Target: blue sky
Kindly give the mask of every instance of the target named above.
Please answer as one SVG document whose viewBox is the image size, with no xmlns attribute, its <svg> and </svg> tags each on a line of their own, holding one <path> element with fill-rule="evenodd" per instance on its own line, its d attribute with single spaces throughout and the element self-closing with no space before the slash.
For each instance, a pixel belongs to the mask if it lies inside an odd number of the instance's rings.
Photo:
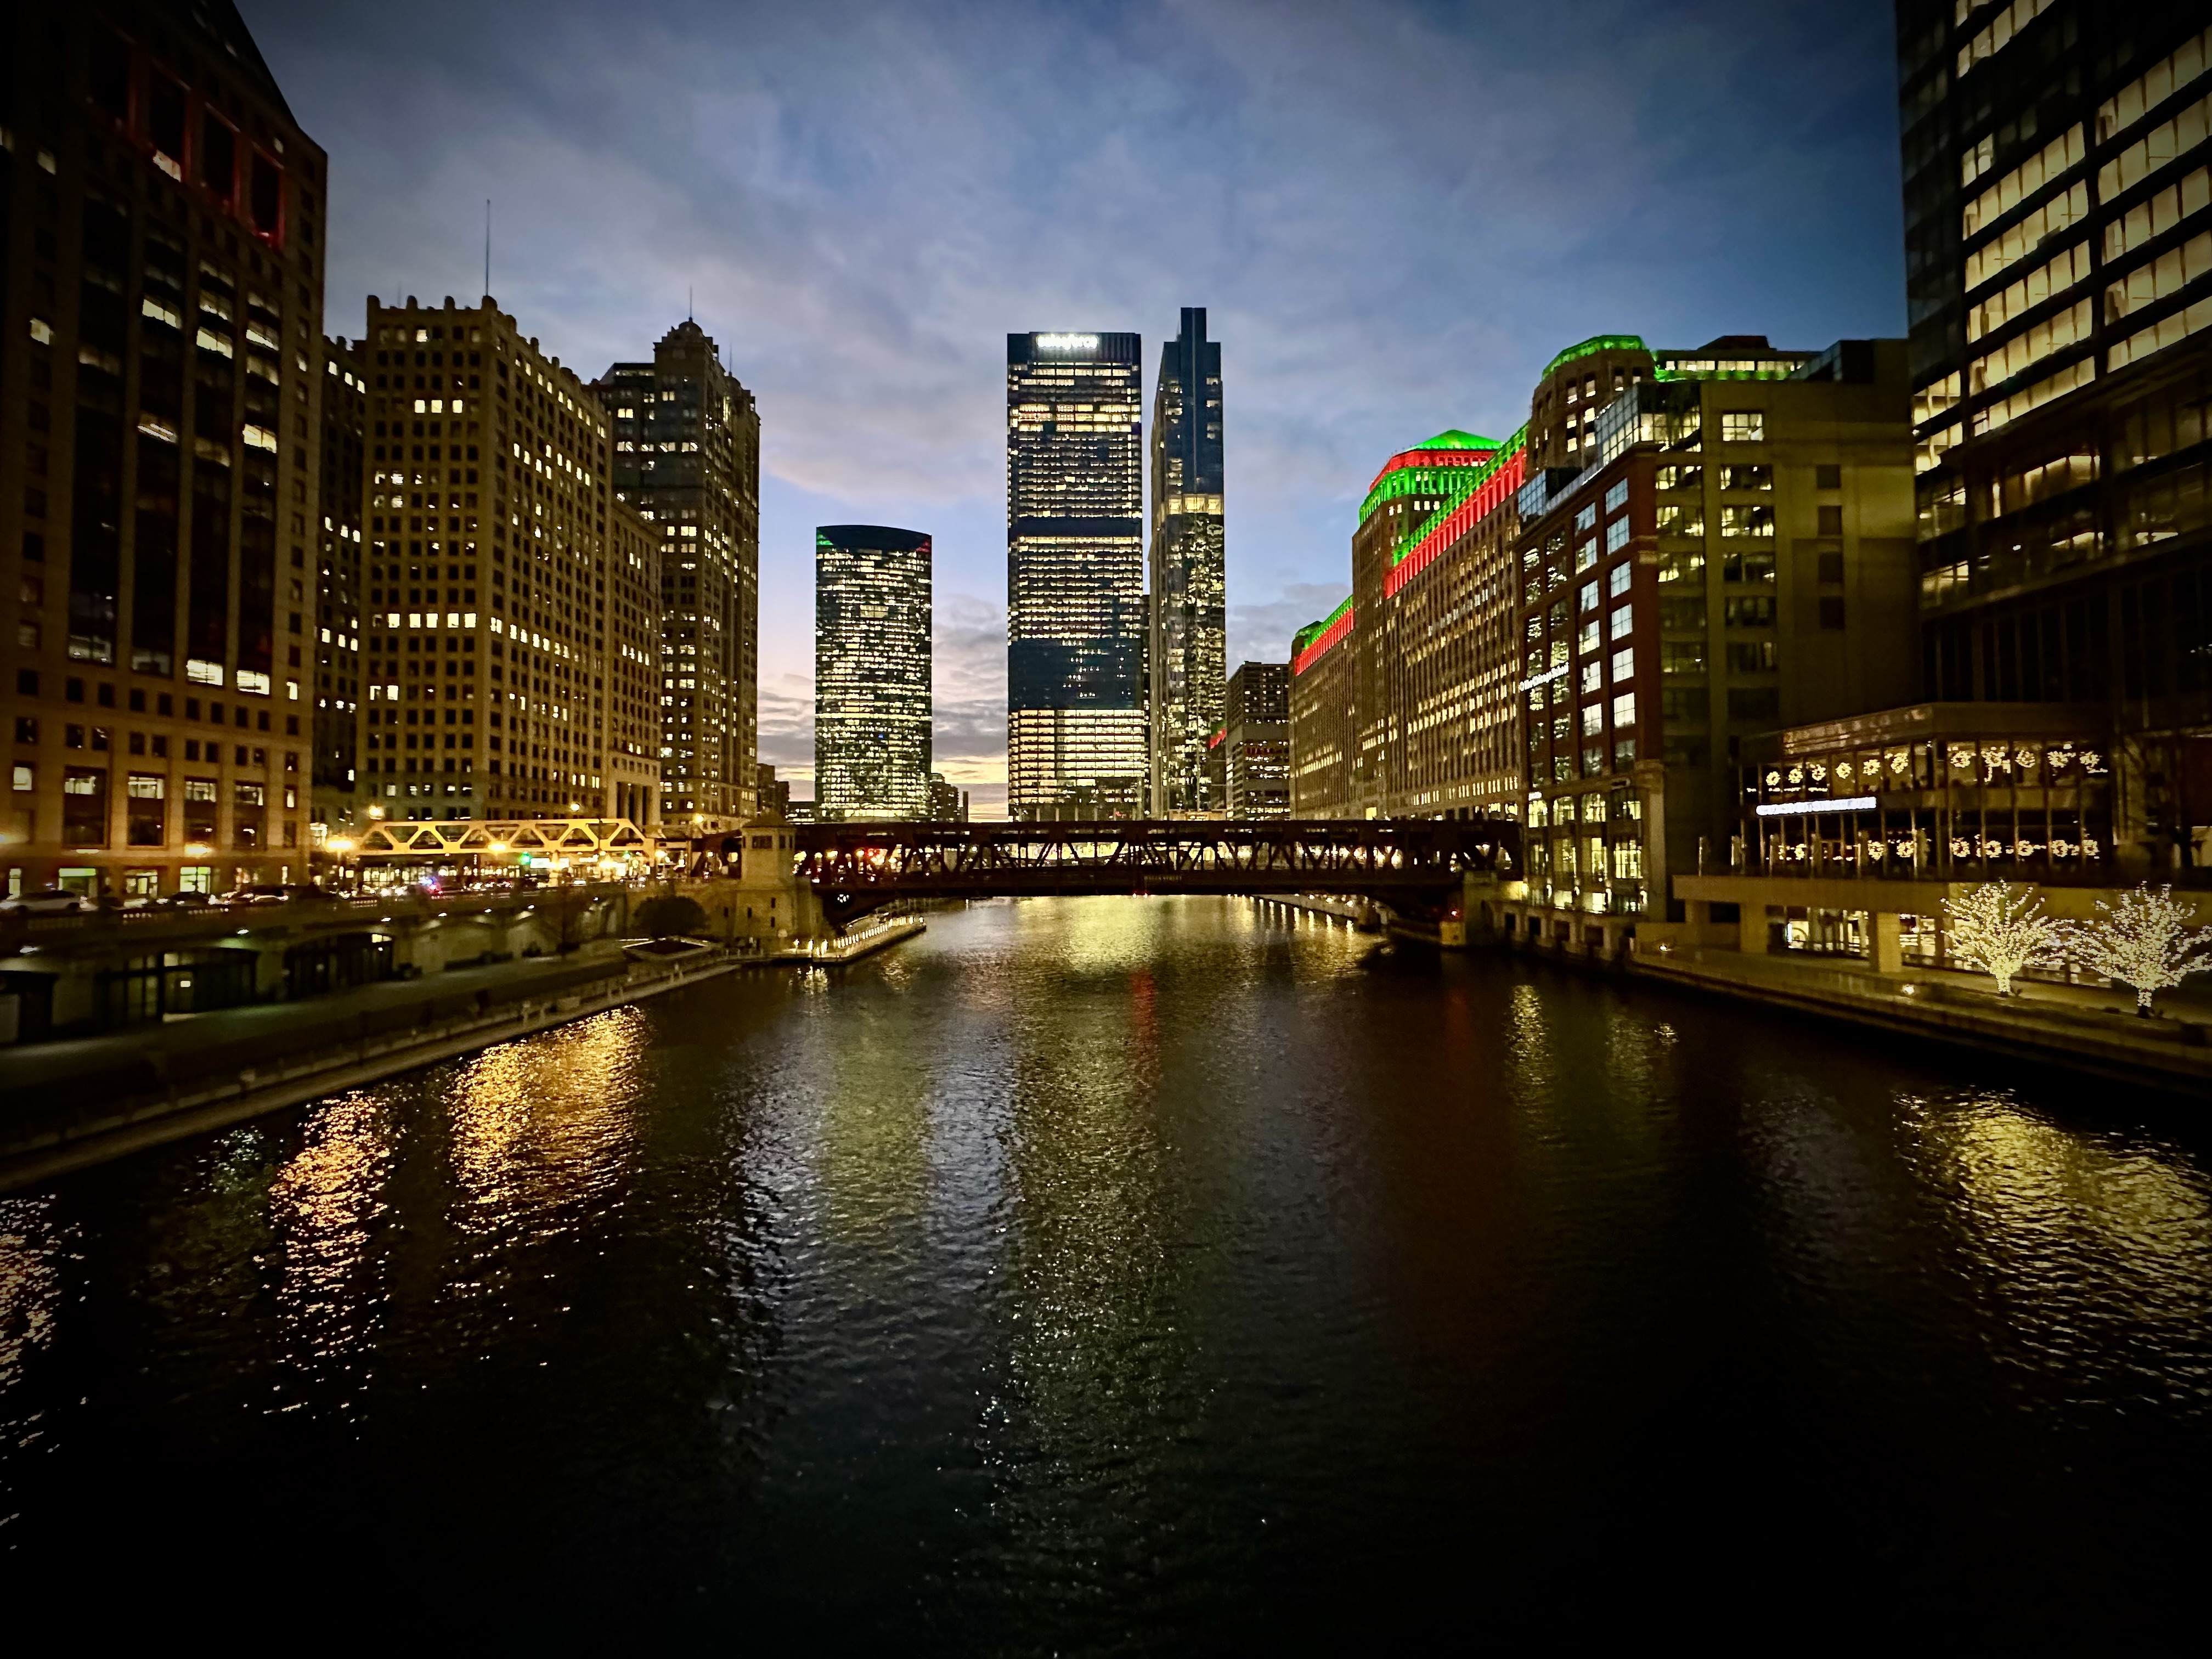
<svg viewBox="0 0 2212 1659">
<path fill-rule="evenodd" d="M 1030 328 L 1140 331 L 1151 374 L 1182 305 L 1206 305 L 1224 353 L 1231 659 L 1283 657 L 1290 632 L 1344 594 L 1353 513 L 1388 455 L 1445 426 L 1503 436 L 1522 421 L 1534 376 L 1559 346 L 1608 331 L 1684 346 L 1741 331 L 1798 347 L 1902 331 L 1904 306 L 1890 10 L 1878 0 L 1684 4 L 1137 3 L 414 4 L 410 3 L 240 5 L 301 122 L 331 155 L 328 328 L 358 333 L 365 295 L 473 297 L 481 289 L 483 201 L 496 201 L 492 289 L 502 306 L 586 378 L 638 356 L 694 303 L 763 410 L 762 750 L 811 787 L 812 526 L 853 520 L 906 526 L 936 538 L 938 754 L 986 811 L 1003 800 L 1003 336 Z"/>
</svg>

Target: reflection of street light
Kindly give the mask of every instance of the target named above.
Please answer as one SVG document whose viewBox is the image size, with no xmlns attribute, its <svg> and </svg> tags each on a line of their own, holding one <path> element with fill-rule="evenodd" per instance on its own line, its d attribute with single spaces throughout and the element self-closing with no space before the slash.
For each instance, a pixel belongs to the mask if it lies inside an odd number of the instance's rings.
<svg viewBox="0 0 2212 1659">
<path fill-rule="evenodd" d="M 328 849 L 338 856 L 340 886 L 343 886 L 347 864 L 347 855 L 355 849 L 356 843 L 351 837 L 334 837 L 327 842 Z"/>
</svg>

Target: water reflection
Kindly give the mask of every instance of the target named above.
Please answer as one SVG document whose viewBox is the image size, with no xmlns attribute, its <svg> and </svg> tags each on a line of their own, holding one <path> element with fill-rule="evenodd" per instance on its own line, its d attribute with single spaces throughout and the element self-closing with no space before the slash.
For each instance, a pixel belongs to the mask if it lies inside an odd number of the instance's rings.
<svg viewBox="0 0 2212 1659">
<path fill-rule="evenodd" d="M 1313 1644 L 1316 1608 L 1410 1604 L 1421 1589 L 1572 1607 L 1595 1559 L 1771 1583 L 1817 1563 L 1866 1598 L 1958 1589 L 2015 1608 L 2048 1607 L 2060 1589 L 2185 1583 L 2175 1542 L 2137 1519 L 2212 1482 L 2212 1186 L 2202 1135 L 2081 1118 L 2063 1087 L 1990 1090 L 1941 1055 L 1898 1056 L 1844 1033 L 1500 957 L 1453 958 L 1234 902 L 1108 900 L 1004 905 L 934 917 L 924 939 L 838 969 L 736 976 L 0 1201 L 0 1477 L 20 1539 L 101 1530 L 169 1492 L 285 1524 L 253 1557 L 261 1577 L 325 1573 L 340 1535 L 423 1557 L 375 1581 L 404 1588 L 463 1564 L 520 1607 L 625 1615 L 631 1635 L 696 1615 L 703 1638 L 995 1650 Z"/>
</svg>

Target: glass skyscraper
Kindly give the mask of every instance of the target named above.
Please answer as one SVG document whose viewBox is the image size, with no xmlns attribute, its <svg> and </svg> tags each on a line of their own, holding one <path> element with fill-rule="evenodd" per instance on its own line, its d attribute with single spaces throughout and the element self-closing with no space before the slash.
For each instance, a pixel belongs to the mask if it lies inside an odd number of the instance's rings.
<svg viewBox="0 0 2212 1659">
<path fill-rule="evenodd" d="M 1152 810 L 1157 816 L 1220 810 L 1224 805 L 1210 781 L 1208 747 L 1223 728 L 1225 662 L 1223 409 L 1219 343 L 1207 341 L 1206 309 L 1185 307 L 1177 339 L 1164 343 L 1155 393 L 1152 438 L 1150 669 Z"/>
<path fill-rule="evenodd" d="M 929 816 L 932 754 L 932 541 L 927 534 L 876 526 L 830 526 L 817 531 L 816 637 L 816 819 L 820 822 L 921 818 Z"/>
<path fill-rule="evenodd" d="M 1127 817 L 1143 813 L 1147 769 L 1144 681 L 1146 623 L 1142 511 L 1141 339 L 1135 333 L 1035 333 L 1008 336 L 1008 679 L 1009 813 L 1017 819 Z"/>
</svg>

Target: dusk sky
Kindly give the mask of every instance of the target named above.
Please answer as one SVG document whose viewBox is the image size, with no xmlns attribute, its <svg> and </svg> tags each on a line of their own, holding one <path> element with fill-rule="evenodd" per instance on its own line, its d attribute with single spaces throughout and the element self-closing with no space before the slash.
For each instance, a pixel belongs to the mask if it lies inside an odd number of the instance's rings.
<svg viewBox="0 0 2212 1659">
<path fill-rule="evenodd" d="M 1530 386 L 1554 350 L 1600 331 L 1686 346 L 1735 331 L 1800 348 L 1904 328 L 1891 13 L 1874 0 L 1665 5 L 1174 4 L 443 5 L 240 3 L 299 120 L 331 155 L 328 330 L 359 334 L 365 296 L 472 299 L 482 289 L 483 201 L 495 201 L 492 291 L 502 307 L 586 380 L 649 348 L 693 303 L 763 412 L 761 752 L 811 793 L 813 526 L 874 521 L 935 537 L 939 764 L 994 817 L 1004 802 L 1004 335 L 1030 329 L 1139 331 L 1151 380 L 1181 305 L 1205 305 L 1224 355 L 1230 660 L 1284 658 L 1290 632 L 1342 598 L 1356 506 L 1387 456 L 1446 426 L 1504 437 L 1523 420 Z"/>
</svg>

